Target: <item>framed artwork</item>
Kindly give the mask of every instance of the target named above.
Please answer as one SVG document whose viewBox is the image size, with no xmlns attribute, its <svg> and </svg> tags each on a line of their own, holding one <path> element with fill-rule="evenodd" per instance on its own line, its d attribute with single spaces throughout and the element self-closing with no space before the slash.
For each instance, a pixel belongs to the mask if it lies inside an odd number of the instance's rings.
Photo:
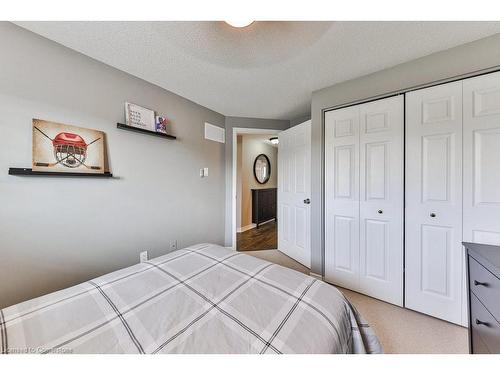
<svg viewBox="0 0 500 375">
<path fill-rule="evenodd" d="M 100 131 L 37 119 L 33 119 L 32 132 L 33 132 L 32 169 L 34 171 L 96 173 L 104 173 L 104 133 Z"/>
<path fill-rule="evenodd" d="M 155 112 L 149 109 L 139 106 L 135 104 L 126 102 L 125 105 L 125 113 L 126 125 L 135 127 L 151 131 L 156 132 L 155 116 Z"/>
</svg>

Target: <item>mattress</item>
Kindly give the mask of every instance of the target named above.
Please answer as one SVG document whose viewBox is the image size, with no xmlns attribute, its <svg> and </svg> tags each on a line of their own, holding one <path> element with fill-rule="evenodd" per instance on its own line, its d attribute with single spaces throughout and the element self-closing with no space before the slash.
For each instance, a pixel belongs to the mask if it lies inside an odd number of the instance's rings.
<svg viewBox="0 0 500 375">
<path fill-rule="evenodd" d="M 338 289 L 317 279 L 290 269 L 212 244 L 199 244 L 102 276 L 87 282 L 0 310 L 0 346 L 2 353 L 257 353 L 265 354 L 296 353 L 382 353 L 382 348 L 375 334 Z"/>
</svg>

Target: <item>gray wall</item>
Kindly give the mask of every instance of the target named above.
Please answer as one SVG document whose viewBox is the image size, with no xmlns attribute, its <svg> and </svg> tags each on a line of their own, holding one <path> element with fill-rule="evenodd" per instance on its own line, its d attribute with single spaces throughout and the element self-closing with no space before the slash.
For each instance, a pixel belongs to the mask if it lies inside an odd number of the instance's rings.
<svg viewBox="0 0 500 375">
<path fill-rule="evenodd" d="M 323 109 L 369 98 L 387 93 L 470 73 L 479 70 L 500 66 L 500 33 L 493 36 L 437 53 L 372 74 L 342 83 L 314 92 L 312 96 L 311 112 L 312 116 L 312 165 L 311 230 L 312 272 L 321 274 L 323 267 L 323 180 L 324 127 L 322 113 Z"/>
<path fill-rule="evenodd" d="M 231 246 L 232 230 L 231 226 L 232 220 L 232 202 L 231 195 L 232 173 L 232 156 L 233 128 L 248 128 L 267 129 L 286 130 L 290 125 L 290 121 L 285 120 L 262 119 L 238 117 L 226 117 L 225 121 L 226 135 L 225 151 L 226 155 L 225 159 L 226 163 L 225 169 L 226 171 L 226 194 L 225 217 L 225 246 Z"/>
<path fill-rule="evenodd" d="M 140 251 L 149 250 L 152 257 L 167 253 L 170 240 L 177 240 L 180 248 L 200 241 L 224 244 L 225 166 L 224 144 L 204 140 L 204 121 L 224 127 L 225 117 L 174 94 L 91 59 L 11 24 L 0 21 L 0 308 L 136 263 Z M 31 121 L 33 117 L 102 130 L 106 133 L 110 168 L 116 179 L 52 178 L 19 177 L 7 175 L 8 167 L 31 167 Z M 116 122 L 124 122 L 124 104 L 126 100 L 149 107 L 168 116 L 172 120 L 171 132 L 179 138 L 176 142 L 116 129 Z M 209 177 L 201 179 L 198 170 L 203 167 L 210 167 Z"/>
</svg>

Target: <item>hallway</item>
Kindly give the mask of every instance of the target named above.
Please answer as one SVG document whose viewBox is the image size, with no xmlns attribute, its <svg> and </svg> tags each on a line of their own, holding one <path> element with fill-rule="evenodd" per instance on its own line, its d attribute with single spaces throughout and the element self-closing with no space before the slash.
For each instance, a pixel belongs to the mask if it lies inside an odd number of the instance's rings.
<svg viewBox="0 0 500 375">
<path fill-rule="evenodd" d="M 277 224 L 275 220 L 265 224 L 261 224 L 258 228 L 254 228 L 241 233 L 237 233 L 237 250 L 241 251 L 264 250 L 277 249 Z"/>
</svg>

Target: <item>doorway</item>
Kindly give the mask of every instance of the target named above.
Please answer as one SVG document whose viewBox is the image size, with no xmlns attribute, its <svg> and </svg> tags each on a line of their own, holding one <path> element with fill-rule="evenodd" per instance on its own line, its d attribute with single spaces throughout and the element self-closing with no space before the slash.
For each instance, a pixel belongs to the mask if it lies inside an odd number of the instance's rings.
<svg viewBox="0 0 500 375">
<path fill-rule="evenodd" d="M 269 134 L 244 134 L 236 134 L 236 251 L 243 251 L 268 250 L 277 249 L 278 243 L 277 220 L 278 150 L 277 135 Z"/>
<path fill-rule="evenodd" d="M 237 162 L 238 158 L 238 135 L 257 135 L 268 139 L 278 135 L 277 162 L 271 174 L 276 177 L 276 218 L 267 222 L 259 220 L 258 228 L 256 223 L 252 222 L 248 230 L 255 228 L 263 231 L 248 232 L 249 239 L 243 251 L 257 250 L 259 243 L 258 237 L 263 238 L 263 242 L 267 242 L 269 237 L 274 238 L 274 232 L 277 236 L 277 246 L 267 252 L 276 252 L 293 259 L 309 269 L 311 262 L 310 233 L 310 204 L 311 180 L 310 176 L 311 134 L 311 119 L 282 131 L 278 130 L 245 128 L 233 128 L 232 141 L 232 164 L 230 210 L 230 225 L 229 229 L 230 241 L 232 249 L 237 250 L 237 242 L 238 234 L 246 233 L 244 222 L 238 219 L 237 210 L 239 198 L 243 199 L 243 185 L 238 194 Z M 262 248 L 256 253 L 266 253 Z M 268 227 L 264 227 L 265 224 L 272 224 Z M 267 244 L 261 247 L 272 247 Z M 246 236 L 239 236 L 244 240 Z M 240 241 L 242 248 L 244 244 Z"/>
<path fill-rule="evenodd" d="M 282 131 L 278 129 L 242 128 L 232 128 L 232 148 L 231 179 L 229 188 L 231 193 L 230 198 L 230 224 L 228 230 L 230 238 L 229 244 L 230 242 L 232 250 L 237 250 L 237 240 L 238 228 L 243 228 L 240 223 L 238 227 L 237 214 L 237 201 L 238 196 L 241 196 L 241 190 L 239 195 L 238 192 L 237 173 L 238 135 L 256 135 L 267 136 L 269 138 L 277 136 Z"/>
</svg>

